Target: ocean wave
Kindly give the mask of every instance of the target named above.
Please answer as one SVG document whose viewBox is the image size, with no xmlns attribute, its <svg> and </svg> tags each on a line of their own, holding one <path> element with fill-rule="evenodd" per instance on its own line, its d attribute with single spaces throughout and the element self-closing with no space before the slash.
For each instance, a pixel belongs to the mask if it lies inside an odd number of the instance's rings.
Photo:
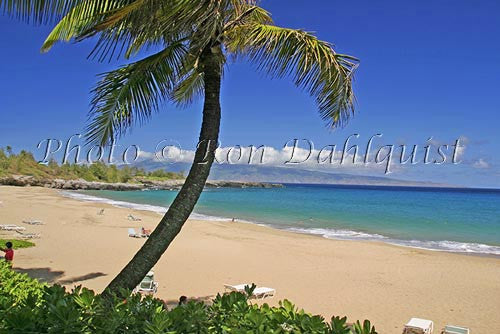
<svg viewBox="0 0 500 334">
<path fill-rule="evenodd" d="M 500 255 L 500 247 L 485 244 L 461 242 L 445 240 L 438 241 L 422 240 L 406 240 L 390 238 L 379 234 L 373 234 L 349 230 L 314 228 L 309 229 L 301 228 L 290 228 L 286 230 L 294 232 L 308 234 L 319 235 L 329 239 L 346 240 L 355 240 L 378 241 L 395 245 L 435 251 L 443 251 L 461 253 L 469 253 L 495 255 Z"/>
<path fill-rule="evenodd" d="M 376 241 L 401 246 L 436 251 L 444 251 L 458 253 L 462 253 L 492 255 L 496 255 L 500 256 L 500 247 L 491 245 L 443 240 L 439 241 L 421 240 L 406 240 L 390 238 L 382 235 L 350 230 L 319 228 L 286 228 L 285 230 L 297 233 L 317 235 L 330 239 L 345 240 L 353 240 Z M 121 201 L 98 197 L 76 192 L 62 191 L 63 196 L 79 200 L 109 204 L 117 207 L 138 210 L 155 212 L 159 214 L 163 214 L 169 209 L 166 207 L 158 206 Z M 190 218 L 195 220 L 220 221 L 226 222 L 231 220 L 231 218 L 213 216 L 196 213 L 191 213 Z M 280 229 L 283 228 L 271 224 L 238 219 L 238 222 L 248 223 L 256 225 Z"/>
<path fill-rule="evenodd" d="M 362 232 L 355 231 L 349 230 L 329 229 L 319 228 L 308 228 L 310 229 L 302 228 L 288 228 L 287 230 L 289 231 L 306 234 L 320 235 L 326 238 L 332 239 L 349 240 L 385 240 L 389 238 L 381 235 L 375 234 L 370 234 Z"/>
<path fill-rule="evenodd" d="M 446 240 L 440 241 L 431 241 L 409 240 L 392 240 L 394 241 L 389 241 L 389 243 L 408 247 L 431 250 L 438 251 L 442 251 L 462 253 L 470 253 L 481 254 L 496 255 L 500 256 L 500 247 L 496 246 L 489 245 L 476 243 L 470 243 L 451 241 Z"/>
<path fill-rule="evenodd" d="M 166 212 L 168 208 L 158 206 L 128 202 L 115 200 L 93 196 L 80 193 L 77 193 L 64 191 L 60 193 L 63 195 L 63 196 L 79 200 L 109 204 L 117 207 L 138 210 L 146 211 L 150 211 L 162 214 Z"/>
<path fill-rule="evenodd" d="M 141 204 L 123 201 L 114 200 L 106 198 L 98 197 L 85 194 L 66 191 L 62 191 L 61 194 L 66 197 L 75 199 L 77 200 L 94 202 L 108 204 L 117 207 L 143 211 L 147 211 L 154 212 L 160 214 L 165 214 L 169 207 L 155 206 L 156 205 Z M 229 219 L 221 217 L 212 216 L 201 214 L 196 213 L 192 213 L 190 216 L 191 219 L 199 220 L 218 221 L 228 221 Z"/>
</svg>

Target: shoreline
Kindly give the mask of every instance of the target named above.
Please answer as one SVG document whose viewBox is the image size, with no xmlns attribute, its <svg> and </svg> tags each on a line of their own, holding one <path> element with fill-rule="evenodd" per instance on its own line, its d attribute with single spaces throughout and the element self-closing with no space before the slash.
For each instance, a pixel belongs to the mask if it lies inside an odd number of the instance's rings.
<svg viewBox="0 0 500 334">
<path fill-rule="evenodd" d="M 172 179 L 160 181 L 142 179 L 135 182 L 123 183 L 113 183 L 92 181 L 88 181 L 81 179 L 55 179 L 37 178 L 33 176 L 21 175 L 13 175 L 0 178 L 0 186 L 13 186 L 24 187 L 28 186 L 35 187 L 41 187 L 66 190 L 102 190 L 125 191 L 156 190 L 178 190 L 184 185 L 185 179 Z M 207 181 L 204 188 L 280 188 L 285 186 L 279 183 L 255 182 L 220 181 Z"/>
<path fill-rule="evenodd" d="M 455 254 L 500 258 L 500 246 L 482 244 L 471 242 L 462 242 L 443 240 L 439 241 L 425 240 L 406 240 L 390 238 L 379 234 L 355 231 L 351 230 L 332 230 L 325 228 L 315 228 L 311 229 L 288 227 L 284 228 L 264 222 L 251 221 L 240 219 L 236 219 L 237 222 L 262 226 L 281 231 L 315 236 L 330 240 L 356 241 L 382 243 L 388 245 L 439 252 L 445 252 Z M 97 196 L 69 190 L 60 190 L 59 194 L 65 197 L 82 201 L 110 204 L 119 208 L 127 208 L 136 210 L 154 212 L 162 215 L 166 212 L 167 208 L 154 205 L 137 203 Z M 193 212 L 189 219 L 213 221 L 230 222 L 232 218 L 219 216 L 211 216 Z M 468 251 L 461 250 L 457 247 L 468 247 L 479 250 L 484 249 L 483 251 L 476 251 L 472 250 Z M 454 245 L 455 249 L 440 248 L 438 247 L 440 243 L 448 244 L 450 248 Z M 328 236 L 326 234 L 332 231 L 345 236 Z M 436 247 L 425 247 L 426 244 L 432 244 L 437 243 Z"/>
<path fill-rule="evenodd" d="M 263 300 L 274 306 L 279 300 L 288 299 L 308 312 L 322 315 L 328 319 L 333 315 L 347 316 L 350 321 L 369 319 L 381 334 L 401 334 L 403 325 L 413 316 L 433 320 L 437 331 L 447 323 L 469 327 L 474 334 L 489 334 L 500 331 L 500 320 L 496 315 L 500 307 L 500 261 L 496 258 L 454 253 L 429 251 L 374 242 L 332 240 L 245 223 L 189 220 L 154 269 L 159 286 L 157 297 L 174 302 L 181 294 L 194 298 L 208 299 L 224 291 L 223 284 L 253 283 L 277 289 L 276 298 Z M 34 240 L 36 247 L 16 250 L 13 268 L 51 283 L 58 283 L 70 288 L 81 284 L 99 293 L 141 247 L 145 239 L 128 238 L 127 228 L 153 228 L 158 222 L 158 213 L 117 207 L 104 203 L 78 201 L 63 196 L 53 189 L 29 187 L 0 187 L 0 195 L 2 224 L 18 224 L 26 227 L 28 232 L 41 233 L 42 237 Z M 46 225 L 28 226 L 20 222 L 27 219 L 40 219 Z M 141 218 L 142 222 L 132 222 L 126 218 L 130 214 Z M 105 209 L 105 215 L 97 215 L 101 209 Z"/>
</svg>

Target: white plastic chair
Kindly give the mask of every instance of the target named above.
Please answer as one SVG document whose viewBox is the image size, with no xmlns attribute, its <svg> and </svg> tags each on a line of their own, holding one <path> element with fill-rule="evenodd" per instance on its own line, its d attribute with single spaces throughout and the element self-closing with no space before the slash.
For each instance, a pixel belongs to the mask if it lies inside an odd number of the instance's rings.
<svg viewBox="0 0 500 334">
<path fill-rule="evenodd" d="M 142 220 L 143 219 L 139 218 L 134 217 L 131 213 L 128 217 L 128 219 L 135 222 L 142 221 Z"/>
<path fill-rule="evenodd" d="M 22 239 L 37 239 L 41 237 L 41 234 L 39 233 L 24 233 L 17 230 L 15 232 L 19 234 L 20 234 Z"/>
<path fill-rule="evenodd" d="M 470 330 L 468 328 L 450 325 L 446 325 L 442 333 L 443 334 L 470 334 Z"/>
<path fill-rule="evenodd" d="M 129 228 L 128 231 L 128 236 L 130 237 L 139 238 L 142 237 L 138 234 L 136 232 L 134 228 Z"/>
<path fill-rule="evenodd" d="M 23 231 L 27 228 L 16 225 L 8 224 L 10 225 L 0 225 L 0 230 L 13 231 Z"/>
<path fill-rule="evenodd" d="M 266 287 L 256 287 L 253 292 L 253 296 L 254 296 L 259 299 L 263 299 L 267 297 L 274 297 L 276 291 L 274 289 Z"/>
<path fill-rule="evenodd" d="M 252 296 L 258 299 L 262 299 L 268 297 L 274 297 L 276 291 L 274 289 L 266 287 L 256 287 L 253 292 Z M 245 292 L 245 287 L 247 286 L 251 288 L 252 284 L 242 284 L 234 285 L 224 284 L 225 289 L 230 291 L 239 292 Z"/>
<path fill-rule="evenodd" d="M 433 322 L 429 320 L 417 318 L 411 318 L 409 322 L 404 326 L 404 329 L 403 334 L 432 334 L 434 326 Z"/>
<path fill-rule="evenodd" d="M 33 225 L 43 225 L 45 224 L 41 221 L 37 220 L 26 220 L 28 221 L 23 221 L 24 224 Z"/>
<path fill-rule="evenodd" d="M 139 284 L 134 290 L 134 292 L 145 293 L 153 294 L 157 292 L 158 287 L 158 283 L 154 281 L 154 272 L 150 271 L 143 279 Z"/>
<path fill-rule="evenodd" d="M 237 292 L 244 292 L 246 286 L 252 286 L 252 284 L 242 284 L 234 285 L 224 284 L 225 289 L 230 291 Z"/>
</svg>

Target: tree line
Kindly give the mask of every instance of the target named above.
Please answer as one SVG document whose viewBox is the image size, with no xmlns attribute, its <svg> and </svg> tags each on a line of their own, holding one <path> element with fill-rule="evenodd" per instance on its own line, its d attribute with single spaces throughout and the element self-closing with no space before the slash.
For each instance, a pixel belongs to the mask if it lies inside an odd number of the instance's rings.
<svg viewBox="0 0 500 334">
<path fill-rule="evenodd" d="M 92 181 L 114 183 L 131 183 L 143 180 L 159 180 L 184 179 L 183 173 L 171 172 L 163 170 L 147 171 L 142 168 L 127 166 L 121 167 L 106 164 L 100 161 L 92 164 L 65 164 L 59 165 L 55 160 L 51 160 L 48 165 L 39 164 L 36 160 L 31 152 L 23 150 L 17 154 L 12 151 L 11 147 L 7 146 L 6 148 L 0 148 L 0 177 L 4 177 L 14 175 L 24 175 L 31 176 L 42 179 L 63 179 L 68 180 L 79 179 L 83 179 L 87 181 Z"/>
</svg>

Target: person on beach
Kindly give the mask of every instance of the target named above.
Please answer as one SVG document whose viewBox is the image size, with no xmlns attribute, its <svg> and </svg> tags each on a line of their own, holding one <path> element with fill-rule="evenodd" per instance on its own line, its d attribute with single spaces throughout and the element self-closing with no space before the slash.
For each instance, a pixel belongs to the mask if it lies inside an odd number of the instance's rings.
<svg viewBox="0 0 500 334">
<path fill-rule="evenodd" d="M 185 296 L 181 296 L 179 299 L 178 306 L 181 306 L 187 304 L 187 297 Z"/>
<path fill-rule="evenodd" d="M 4 258 L 6 262 L 12 263 L 14 256 L 14 250 L 12 249 L 13 245 L 10 241 L 5 243 L 6 248 L 0 248 L 0 250 L 4 252 L 5 253 L 5 257 Z"/>
<path fill-rule="evenodd" d="M 141 227 L 141 234 L 144 236 L 149 237 L 151 235 L 151 231 L 150 229 L 146 229 L 143 227 Z"/>
</svg>

